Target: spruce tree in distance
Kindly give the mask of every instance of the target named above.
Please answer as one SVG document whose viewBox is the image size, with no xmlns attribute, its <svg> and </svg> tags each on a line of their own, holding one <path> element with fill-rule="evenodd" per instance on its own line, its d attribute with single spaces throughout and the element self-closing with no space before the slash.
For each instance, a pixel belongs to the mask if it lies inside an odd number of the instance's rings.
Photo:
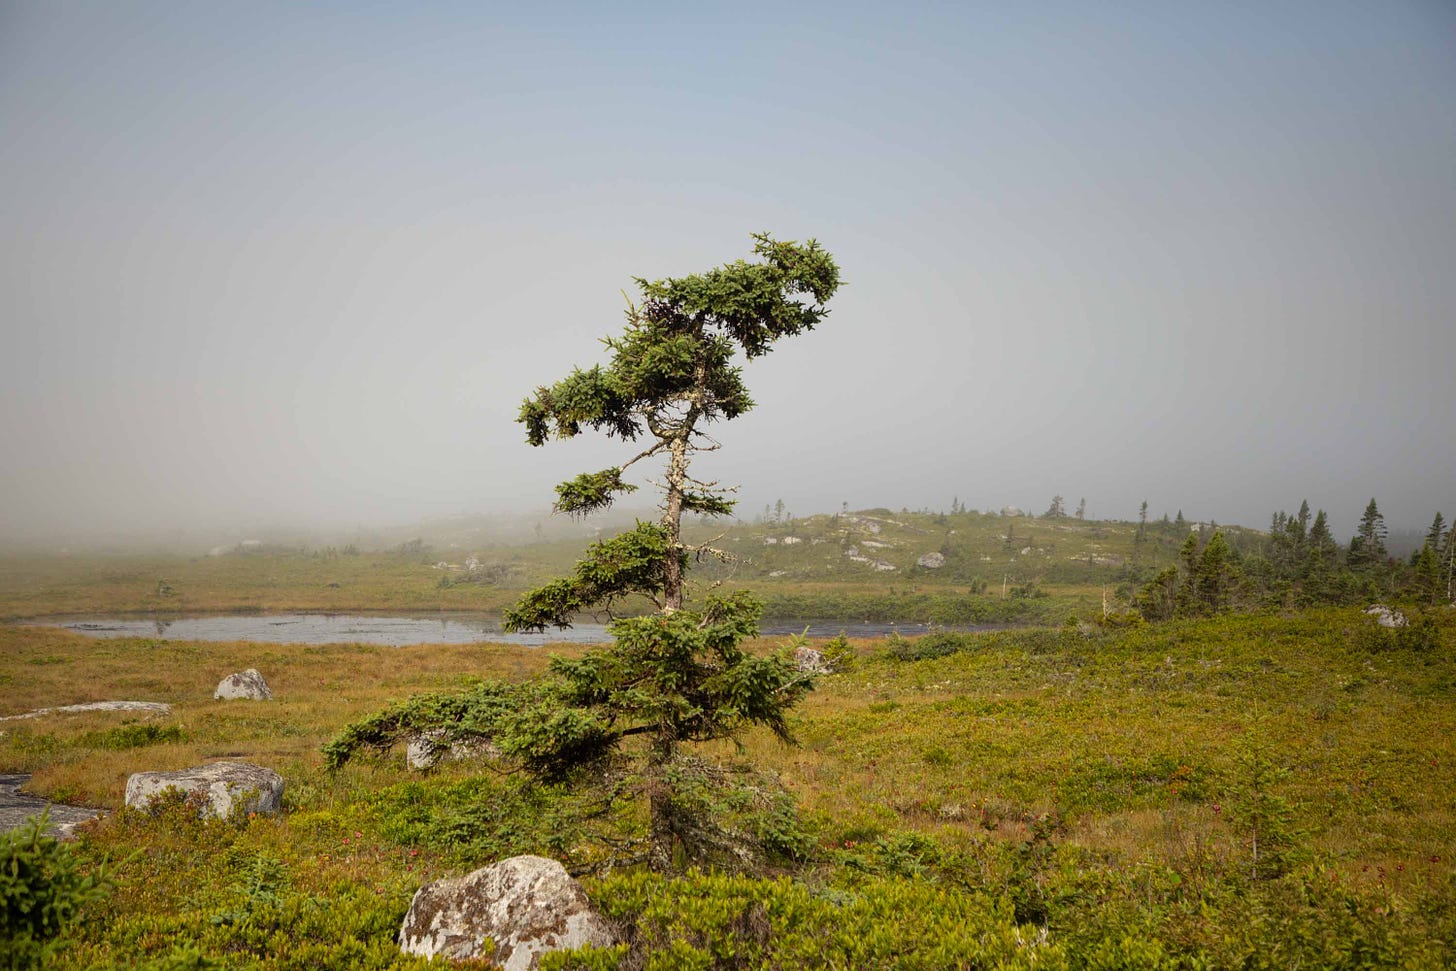
<svg viewBox="0 0 1456 971">
<path fill-rule="evenodd" d="M 1445 537 L 1446 525 L 1442 513 L 1437 511 L 1424 543 L 1439 557 L 1443 550 L 1443 542 Z"/>
<path fill-rule="evenodd" d="M 1210 614 L 1228 608 L 1233 588 L 1237 578 L 1237 570 L 1232 561 L 1232 552 L 1221 531 L 1215 531 L 1200 553 L 1197 567 L 1196 590 L 1196 600 L 1199 612 Z"/>
<path fill-rule="evenodd" d="M 1376 567 L 1384 564 L 1388 557 L 1384 541 L 1387 533 L 1383 515 L 1379 511 L 1375 500 L 1373 497 L 1368 504 L 1356 532 L 1350 543 L 1348 562 L 1352 569 L 1362 569 Z"/>
</svg>

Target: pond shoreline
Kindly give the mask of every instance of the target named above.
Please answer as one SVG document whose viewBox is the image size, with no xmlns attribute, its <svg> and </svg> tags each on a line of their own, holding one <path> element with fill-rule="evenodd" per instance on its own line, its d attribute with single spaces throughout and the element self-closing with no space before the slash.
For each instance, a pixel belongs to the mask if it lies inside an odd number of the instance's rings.
<svg viewBox="0 0 1456 971">
<path fill-rule="evenodd" d="M 196 612 L 173 614 L 111 612 L 27 618 L 10 622 L 14 626 L 57 627 L 99 639 L 131 637 L 146 639 L 220 642 L 243 641 L 279 644 L 310 644 L 359 643 L 383 646 L 492 643 L 537 646 L 554 643 L 594 644 L 611 640 L 604 624 L 587 619 L 565 630 L 520 634 L 501 631 L 499 614 L 461 611 L 411 612 L 396 611 Z M 879 638 L 893 635 L 918 636 L 936 630 L 974 631 L 1007 629 L 1004 624 L 938 626 L 912 622 L 852 622 L 827 618 L 768 618 L 762 624 L 762 637 L 792 637 L 803 633 L 815 640 L 841 635 L 857 638 Z"/>
</svg>

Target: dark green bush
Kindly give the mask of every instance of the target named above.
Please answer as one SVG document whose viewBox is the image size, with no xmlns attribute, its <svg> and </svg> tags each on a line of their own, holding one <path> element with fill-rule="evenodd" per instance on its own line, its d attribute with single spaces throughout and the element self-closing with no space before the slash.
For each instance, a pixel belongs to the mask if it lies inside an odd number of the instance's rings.
<svg viewBox="0 0 1456 971">
<path fill-rule="evenodd" d="M 906 639 L 895 635 L 887 640 L 887 646 L 892 655 L 901 660 L 920 660 L 944 657 L 948 656 L 966 648 L 971 641 L 966 635 L 945 631 L 937 631 L 912 640 Z"/>
<path fill-rule="evenodd" d="M 187 734 L 181 726 L 159 726 L 152 724 L 131 724 L 99 732 L 86 733 L 78 741 L 79 746 L 113 750 L 125 750 L 167 743 L 180 743 L 187 740 Z"/>
<path fill-rule="evenodd" d="M 110 883 L 104 873 L 86 874 L 72 847 L 45 835 L 45 815 L 16 830 L 0 834 L 0 946 L 0 967 L 17 969 L 43 966 L 51 941 L 62 933 L 86 905 L 108 893 Z"/>
</svg>

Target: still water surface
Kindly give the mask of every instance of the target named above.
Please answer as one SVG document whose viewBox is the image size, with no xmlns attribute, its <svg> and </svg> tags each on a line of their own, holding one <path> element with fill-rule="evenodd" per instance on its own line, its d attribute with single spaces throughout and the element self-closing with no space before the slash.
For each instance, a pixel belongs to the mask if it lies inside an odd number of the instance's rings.
<svg viewBox="0 0 1456 971">
<path fill-rule="evenodd" d="M 582 622 L 566 630 L 527 634 L 502 632 L 498 614 L 440 614 L 413 616 L 369 616 L 338 614 L 271 614 L 138 618 L 75 618 L 44 623 L 100 638 L 135 637 L 204 641 L 249 641 L 269 643 L 354 643 L 393 646 L 433 643 L 465 644 L 485 641 L 533 646 L 551 643 L 601 643 L 609 640 L 604 624 Z M 881 637 L 897 631 L 905 636 L 918 636 L 931 628 L 913 623 L 846 623 L 834 621 L 796 620 L 762 624 L 764 636 L 786 636 L 807 631 L 810 637 L 832 637 L 842 632 L 852 637 Z"/>
</svg>

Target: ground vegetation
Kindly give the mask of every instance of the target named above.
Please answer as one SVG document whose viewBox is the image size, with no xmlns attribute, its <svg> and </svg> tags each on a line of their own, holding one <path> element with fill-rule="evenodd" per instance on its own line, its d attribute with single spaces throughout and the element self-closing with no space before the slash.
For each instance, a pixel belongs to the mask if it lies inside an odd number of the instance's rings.
<svg viewBox="0 0 1456 971">
<path fill-rule="evenodd" d="M 50 967 L 414 967 L 392 940 L 417 885 L 524 851 L 554 856 L 585 877 L 593 899 L 631 930 L 629 954 L 578 956 L 570 966 L 831 966 L 944 967 L 947 959 L 1045 967 L 1449 967 L 1456 933 L 1456 756 L 1449 727 L 1456 723 L 1456 634 L 1450 614 L 1407 609 L 1428 622 L 1423 639 L 1391 638 L 1357 607 L 1220 615 L 1125 628 L 1081 627 L 943 635 L 929 644 L 853 640 L 849 670 L 823 678 L 792 715 L 800 748 L 782 748 L 767 727 L 745 731 L 741 759 L 731 742 L 709 743 L 708 759 L 775 775 L 801 808 L 795 830 L 783 833 L 800 857 L 788 879 L 701 872 L 670 879 L 606 862 L 648 826 L 640 791 L 606 803 L 590 791 L 451 762 L 425 773 L 407 771 L 400 749 L 329 771 L 317 752 L 345 726 L 401 697 L 468 692 L 485 679 L 524 685 L 541 674 L 547 659 L 531 648 L 214 645 L 127 639 L 98 645 L 68 631 L 0 628 L 0 714 L 84 700 L 109 687 L 172 702 L 173 715 L 149 722 L 127 714 L 86 713 L 2 724 L 0 771 L 34 772 L 33 791 L 118 810 L 129 771 L 179 768 L 226 755 L 268 764 L 289 779 L 283 816 L 204 823 L 178 807 L 117 815 L 83 831 L 75 847 L 80 873 L 94 873 L 108 857 L 116 889 L 57 937 Z M 264 707 L 211 700 L 218 672 L 260 663 L 278 699 Z M 124 720 L 165 730 L 114 733 Z"/>
</svg>

